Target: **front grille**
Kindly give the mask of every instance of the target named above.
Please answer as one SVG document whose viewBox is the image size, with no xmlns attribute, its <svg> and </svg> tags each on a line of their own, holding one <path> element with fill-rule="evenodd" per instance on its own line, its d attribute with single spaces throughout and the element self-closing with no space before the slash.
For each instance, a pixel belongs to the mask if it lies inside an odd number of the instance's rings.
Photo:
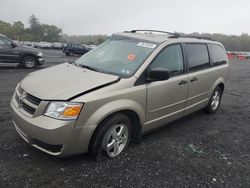
<svg viewBox="0 0 250 188">
<path fill-rule="evenodd" d="M 38 98 L 27 93 L 27 98 L 26 99 L 32 103 L 38 106 L 40 104 L 41 100 L 41 99 Z"/>
<path fill-rule="evenodd" d="M 18 90 L 21 95 L 24 91 L 19 85 Z"/>
<path fill-rule="evenodd" d="M 33 108 L 29 106 L 25 103 L 23 101 L 22 106 L 22 108 L 27 112 L 31 114 L 34 114 L 36 110 L 36 109 Z"/>
<path fill-rule="evenodd" d="M 20 94 L 26 93 L 26 99 L 32 103 L 38 106 L 40 103 L 41 101 L 42 100 L 30 94 L 25 92 L 21 87 L 18 87 L 18 90 Z"/>
<path fill-rule="evenodd" d="M 15 97 L 16 101 L 18 104 L 19 108 L 21 108 L 28 113 L 32 115 L 34 115 L 35 112 L 42 100 L 28 93 L 23 89 L 19 86 L 16 92 Z"/>
</svg>

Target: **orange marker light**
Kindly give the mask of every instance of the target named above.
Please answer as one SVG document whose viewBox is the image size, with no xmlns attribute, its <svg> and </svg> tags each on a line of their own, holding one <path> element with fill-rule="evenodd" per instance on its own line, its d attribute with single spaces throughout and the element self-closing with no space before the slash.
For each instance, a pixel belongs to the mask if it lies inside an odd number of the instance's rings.
<svg viewBox="0 0 250 188">
<path fill-rule="evenodd" d="M 81 106 L 73 106 L 69 107 L 66 107 L 63 114 L 64 117 L 69 117 L 78 116 L 81 110 Z"/>
<path fill-rule="evenodd" d="M 130 62 L 131 61 L 135 60 L 136 56 L 135 54 L 129 54 L 127 58 Z"/>
</svg>

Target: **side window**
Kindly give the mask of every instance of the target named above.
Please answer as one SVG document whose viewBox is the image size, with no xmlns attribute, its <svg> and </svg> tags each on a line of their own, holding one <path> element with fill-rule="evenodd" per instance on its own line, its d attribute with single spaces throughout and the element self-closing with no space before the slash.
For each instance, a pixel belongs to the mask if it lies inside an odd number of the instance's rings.
<svg viewBox="0 0 250 188">
<path fill-rule="evenodd" d="M 3 42 L 2 37 L 0 37 L 0 46 L 4 46 L 4 40 Z"/>
<path fill-rule="evenodd" d="M 83 46 L 79 45 L 78 44 L 78 49 L 82 50 L 83 48 L 84 50 Z"/>
<path fill-rule="evenodd" d="M 219 65 L 227 63 L 227 56 L 225 51 L 222 46 L 215 44 L 210 44 L 210 51 L 212 58 L 213 62 L 213 66 Z"/>
<path fill-rule="evenodd" d="M 11 45 L 11 41 L 10 41 L 7 39 L 3 37 L 0 37 L 0 46 L 10 46 Z"/>
<path fill-rule="evenodd" d="M 180 44 L 176 44 L 168 47 L 167 47 L 160 52 L 154 60 L 151 66 L 151 68 L 155 68 L 160 67 L 168 69 L 170 75 L 176 75 L 180 74 L 184 72 L 183 57 L 182 52 L 182 48 Z"/>
<path fill-rule="evenodd" d="M 203 69 L 210 66 L 209 60 L 209 56 L 207 46 L 206 44 L 186 44 L 185 47 L 188 60 L 189 66 L 189 70 L 191 71 L 200 70 L 198 69 Z"/>
</svg>

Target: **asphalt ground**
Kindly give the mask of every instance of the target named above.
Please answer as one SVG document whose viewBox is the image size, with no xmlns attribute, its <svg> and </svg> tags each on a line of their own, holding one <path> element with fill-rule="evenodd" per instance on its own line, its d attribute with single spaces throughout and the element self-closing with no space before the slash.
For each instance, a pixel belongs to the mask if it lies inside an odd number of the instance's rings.
<svg viewBox="0 0 250 188">
<path fill-rule="evenodd" d="M 199 111 L 172 124 L 164 127 L 144 136 L 140 145 L 132 143 L 121 155 L 114 159 L 97 162 L 92 161 L 89 156 L 85 154 L 64 158 L 59 158 L 48 155 L 32 147 L 25 143 L 15 130 L 10 117 L 9 102 L 17 83 L 30 72 L 35 70 L 30 70 L 20 69 L 12 65 L 0 65 L 0 183 L 0 187 L 98 187 L 189 187 L 193 188 L 198 187 L 230 187 L 234 188 L 243 187 L 250 187 L 250 66 L 250 62 L 234 60 L 230 62 L 230 79 L 227 83 L 220 108 L 216 114 L 210 115 L 205 114 L 203 111 Z M 70 58 L 66 57 L 59 51 L 45 51 L 45 57 L 47 61 L 43 67 L 48 67 L 69 60 L 74 61 L 77 57 Z"/>
</svg>

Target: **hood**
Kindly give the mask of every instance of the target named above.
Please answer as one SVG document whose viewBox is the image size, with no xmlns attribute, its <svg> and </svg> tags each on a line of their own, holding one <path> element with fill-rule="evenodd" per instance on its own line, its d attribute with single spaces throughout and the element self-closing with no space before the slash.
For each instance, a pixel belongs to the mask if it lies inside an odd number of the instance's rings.
<svg viewBox="0 0 250 188">
<path fill-rule="evenodd" d="M 102 73 L 93 71 L 88 69 L 78 67 L 71 64 L 66 63 L 55 66 L 31 73 L 21 81 L 20 85 L 22 89 L 23 89 L 28 93 L 43 100 L 67 100 L 88 92 L 88 91 L 92 91 L 101 87 L 112 83 L 118 81 L 119 77 L 117 76 Z"/>
<path fill-rule="evenodd" d="M 15 47 L 16 50 L 29 51 L 30 52 L 31 51 L 36 53 L 41 52 L 37 49 L 32 47 L 27 46 L 23 46 L 17 45 L 19 46 Z"/>
</svg>

